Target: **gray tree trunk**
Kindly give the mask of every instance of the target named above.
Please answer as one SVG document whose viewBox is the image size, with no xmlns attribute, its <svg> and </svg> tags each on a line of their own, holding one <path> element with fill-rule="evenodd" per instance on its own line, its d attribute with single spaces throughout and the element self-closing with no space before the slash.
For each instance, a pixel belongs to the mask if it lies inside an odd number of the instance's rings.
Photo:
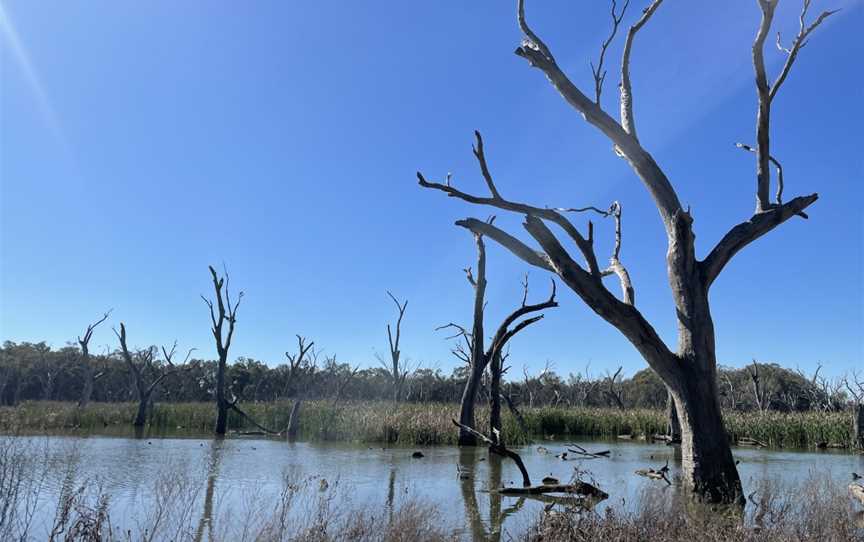
<svg viewBox="0 0 864 542">
<path fill-rule="evenodd" d="M 860 403 L 855 406 L 853 421 L 853 433 L 855 445 L 859 448 L 864 449 L 864 403 Z"/>
<path fill-rule="evenodd" d="M 490 364 L 491 379 L 490 386 L 490 437 L 497 440 L 498 445 L 504 443 L 502 428 L 501 411 L 501 392 L 500 388 L 502 367 L 502 360 L 500 355 L 495 355 Z"/>
<path fill-rule="evenodd" d="M 86 408 L 90 401 L 91 401 L 94 388 L 94 370 L 90 365 L 89 357 L 85 359 L 85 365 L 83 379 L 84 381 L 82 391 L 79 399 L 78 406 L 80 408 Z"/>
<path fill-rule="evenodd" d="M 671 441 L 680 443 L 681 439 L 681 427 L 674 400 L 671 393 L 667 391 L 667 433 L 671 439 Z"/>
<path fill-rule="evenodd" d="M 133 422 L 133 426 L 138 427 L 142 427 L 146 424 L 147 414 L 147 409 L 149 401 L 149 396 L 139 394 L 139 401 L 136 416 Z"/>
<path fill-rule="evenodd" d="M 286 432 L 286 438 L 290 440 L 296 439 L 299 431 L 299 422 L 302 403 L 302 399 L 298 398 L 293 403 L 289 418 L 288 426 Z"/>
<path fill-rule="evenodd" d="M 214 430 L 216 435 L 224 435 L 227 430 L 227 424 L 229 405 L 225 393 L 225 384 L 226 358 L 220 355 L 220 357 L 217 368 L 216 385 L 216 396 L 217 418 Z"/>
<path fill-rule="evenodd" d="M 460 414 L 459 419 L 461 424 L 470 427 L 475 427 L 475 405 L 480 381 L 485 365 L 481 363 L 476 363 L 472 365 L 470 373 L 464 389 L 460 407 Z M 467 431 L 460 429 L 458 440 L 458 446 L 473 446 L 477 444 L 477 440 L 475 436 Z"/>
<path fill-rule="evenodd" d="M 681 427 L 682 472 L 685 484 L 697 494 L 711 502 L 742 502 L 742 492 L 740 478 L 732 455 L 727 433 L 723 424 L 716 381 L 711 374 L 702 374 L 682 380 L 672 392 Z"/>
</svg>

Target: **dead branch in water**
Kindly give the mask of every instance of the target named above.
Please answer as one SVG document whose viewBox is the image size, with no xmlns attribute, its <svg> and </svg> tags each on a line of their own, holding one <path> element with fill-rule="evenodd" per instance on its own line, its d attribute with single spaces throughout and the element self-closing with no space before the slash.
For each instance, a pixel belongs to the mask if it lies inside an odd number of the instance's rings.
<svg viewBox="0 0 864 542">
<path fill-rule="evenodd" d="M 671 486 L 671 482 L 666 475 L 669 470 L 668 463 L 668 459 L 666 463 L 663 468 L 657 469 L 650 468 L 646 469 L 639 469 L 635 471 L 635 474 L 646 477 L 650 479 L 657 480 L 662 480 Z"/>
<path fill-rule="evenodd" d="M 497 454 L 511 458 L 515 462 L 523 477 L 523 488 L 512 487 L 499 489 L 498 493 L 504 495 L 540 495 L 550 493 L 576 494 L 598 500 L 607 499 L 609 495 L 593 485 L 581 481 L 577 481 L 571 484 L 550 484 L 532 485 L 526 468 L 520 456 L 497 441 L 470 427 L 462 424 L 453 419 L 452 422 L 457 426 L 472 434 L 480 440 L 488 444 L 489 450 Z"/>
<path fill-rule="evenodd" d="M 514 461 L 522 474 L 524 487 L 529 487 L 532 485 L 526 468 L 520 456 L 516 453 L 506 448 L 498 439 L 494 440 L 474 429 L 466 425 L 460 423 L 452 418 L 452 423 L 468 432 L 489 445 L 489 450 L 499 455 L 508 457 Z"/>
<path fill-rule="evenodd" d="M 585 457 L 589 459 L 604 458 L 610 457 L 611 450 L 606 450 L 598 452 L 589 452 L 580 446 L 575 444 L 570 443 L 568 449 L 569 452 Z"/>
</svg>

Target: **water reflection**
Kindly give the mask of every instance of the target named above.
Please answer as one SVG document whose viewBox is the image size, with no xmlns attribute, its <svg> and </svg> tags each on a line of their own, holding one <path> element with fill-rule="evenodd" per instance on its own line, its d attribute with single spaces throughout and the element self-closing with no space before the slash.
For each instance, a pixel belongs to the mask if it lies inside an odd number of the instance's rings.
<svg viewBox="0 0 864 542">
<path fill-rule="evenodd" d="M 288 443 L 282 439 L 159 438 L 153 434 L 149 438 L 51 437 L 58 450 L 73 448 L 81 454 L 78 479 L 100 480 L 111 497 L 112 521 L 118 525 L 134 525 L 138 514 L 154 504 L 154 477 L 162 476 L 170 480 L 185 479 L 199 488 L 190 507 L 189 533 L 201 542 L 222 536 L 222 510 L 238 510 L 253 496 L 268 504 L 279 498 L 286 472 L 295 473 L 298 479 L 325 475 L 350 487 L 351 503 L 359 508 L 373 504 L 382 520 L 393 522 L 403 497 L 436 506 L 444 527 L 468 539 L 499 542 L 518 538 L 547 505 L 574 505 L 559 498 L 500 495 L 495 489 L 520 484 L 521 478 L 512 460 L 489 454 L 486 448 L 424 447 L 424 458 L 411 458 L 416 448 L 383 448 L 343 443 Z M 668 458 L 675 477 L 680 471 L 679 449 L 659 444 L 624 442 L 603 442 L 603 449 L 611 449 L 611 457 L 587 461 L 563 461 L 554 455 L 567 449 L 562 442 L 543 442 L 550 453 L 537 452 L 538 445 L 514 448 L 522 457 L 529 471 L 538 478 L 548 475 L 564 482 L 573 478 L 575 467 L 589 471 L 578 475 L 611 494 L 611 498 L 596 506 L 601 514 L 608 505 L 631 511 L 647 498 L 654 502 L 667 502 L 677 492 L 676 485 L 670 486 L 634 475 L 634 469 L 662 466 Z M 831 452 L 805 452 L 735 449 L 743 484 L 748 495 L 767 479 L 779 479 L 788 487 L 800 487 L 814 476 L 845 493 L 851 471 L 862 472 L 864 457 Z M 67 461 L 45 473 L 51 490 L 37 520 L 49 524 Z M 596 449 L 598 442 L 580 440 L 578 445 Z"/>
<path fill-rule="evenodd" d="M 506 518 L 520 511 L 525 502 L 525 497 L 520 495 L 511 506 L 502 511 L 503 496 L 496 490 L 502 488 L 502 458 L 495 454 L 488 454 L 488 460 L 485 456 L 488 452 L 483 448 L 463 448 L 458 451 L 457 476 L 464 505 L 466 518 L 473 540 L 485 542 L 500 542 Z M 478 479 L 481 479 L 481 467 L 485 464 L 487 471 L 485 488 L 478 489 Z M 487 519 L 484 523 L 479 502 L 483 499 L 488 500 L 488 512 Z M 482 495 L 478 500 L 478 493 Z"/>
<path fill-rule="evenodd" d="M 213 529 L 213 506 L 215 491 L 216 480 L 218 477 L 225 441 L 221 438 L 215 438 L 211 442 L 210 446 L 207 473 L 207 482 L 204 503 L 201 517 L 198 523 L 195 536 L 195 542 L 202 542 L 206 527 L 208 540 L 214 540 Z"/>
</svg>

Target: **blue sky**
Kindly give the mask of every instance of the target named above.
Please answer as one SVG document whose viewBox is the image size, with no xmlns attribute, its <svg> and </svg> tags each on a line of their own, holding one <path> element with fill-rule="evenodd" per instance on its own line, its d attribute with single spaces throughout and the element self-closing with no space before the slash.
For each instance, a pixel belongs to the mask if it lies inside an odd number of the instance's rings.
<svg viewBox="0 0 864 542">
<path fill-rule="evenodd" d="M 472 293 L 460 269 L 474 261 L 474 242 L 453 220 L 491 213 L 417 187 L 416 169 L 437 180 L 451 171 L 457 187 L 479 193 L 485 189 L 471 153 L 472 130 L 483 131 L 490 167 L 504 196 L 544 206 L 606 205 L 617 198 L 625 208 L 622 258 L 633 276 L 638 305 L 670 345 L 675 343 L 674 312 L 665 273 L 665 237 L 659 217 L 643 187 L 606 141 L 563 102 L 539 72 L 511 53 L 520 41 L 512 2 L 112 2 L 3 1 L 0 80 L 0 339 L 64 344 L 109 307 L 137 345 L 178 342 L 214 356 L 202 294 L 209 293 L 207 264 L 228 265 L 235 288 L 245 290 L 233 353 L 279 363 L 299 332 L 345 361 L 374 365 L 374 351 L 386 351 L 385 323 L 395 315 L 385 290 L 410 300 L 404 323 L 404 356 L 448 371 L 456 364 L 438 324 L 469 321 Z M 793 219 L 737 255 L 714 285 L 711 298 L 720 363 L 738 365 L 755 358 L 811 370 L 821 361 L 833 375 L 860 366 L 864 352 L 864 223 L 862 219 L 862 3 L 846 0 L 815 0 L 813 11 L 842 7 L 811 39 L 773 105 L 772 151 L 784 164 L 787 197 L 819 191 L 808 221 Z M 665 170 L 695 217 L 698 252 L 703 257 L 728 228 L 750 216 L 755 202 L 755 157 L 734 148 L 735 141 L 753 143 L 756 101 L 749 54 L 760 16 L 756 2 L 678 2 L 669 0 L 639 35 L 631 64 L 640 139 Z M 628 374 L 645 367 L 635 349 L 563 287 L 558 308 L 512 342 L 513 365 L 539 369 L 548 359 L 561 374 L 590 365 L 595 373 L 623 365 Z M 590 67 L 609 26 L 607 3 L 543 2 L 528 2 L 529 19 L 577 84 L 590 89 Z M 490 242 L 488 326 L 518 305 L 523 264 Z M 615 111 L 621 36 L 611 48 L 603 106 Z M 788 42 L 796 31 L 799 2 L 782 1 L 775 26 Z M 611 249 L 612 223 L 596 225 L 600 259 Z M 549 279 L 537 269 L 531 271 L 532 298 L 546 297 Z M 771 36 L 766 55 L 773 75 L 783 60 Z M 522 236 L 519 217 L 499 213 L 498 224 Z M 114 343 L 108 326 L 96 331 L 94 345 Z M 624 24 L 630 24 L 646 2 L 635 2 Z"/>
</svg>

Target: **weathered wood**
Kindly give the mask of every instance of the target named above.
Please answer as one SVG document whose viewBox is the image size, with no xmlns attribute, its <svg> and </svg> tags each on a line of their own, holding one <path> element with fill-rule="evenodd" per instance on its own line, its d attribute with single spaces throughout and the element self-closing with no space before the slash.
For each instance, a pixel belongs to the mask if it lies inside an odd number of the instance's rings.
<svg viewBox="0 0 864 542">
<path fill-rule="evenodd" d="M 302 405 L 302 399 L 298 398 L 294 402 L 290 413 L 288 425 L 286 431 L 286 437 L 289 439 L 296 439 L 299 431 L 299 427 L 300 413 Z"/>
<path fill-rule="evenodd" d="M 609 450 L 605 450 L 597 452 L 590 452 L 580 446 L 575 444 L 570 443 L 568 449 L 569 452 L 589 458 L 608 458 L 612 452 Z"/>
<path fill-rule="evenodd" d="M 740 437 L 736 443 L 740 446 L 749 446 L 764 447 L 768 447 L 767 443 L 748 437 Z"/>
<path fill-rule="evenodd" d="M 608 498 L 608 494 L 596 487 L 586 482 L 577 481 L 572 484 L 538 485 L 519 488 L 513 487 L 502 488 L 497 491 L 503 495 L 534 495 L 556 493 L 575 494 L 600 500 Z"/>
<path fill-rule="evenodd" d="M 853 441 L 858 448 L 864 449 L 864 402 L 855 404 L 853 418 Z"/>
<path fill-rule="evenodd" d="M 858 501 L 864 506 L 864 486 L 857 484 L 852 483 L 848 487 L 850 494 L 854 499 Z"/>
<path fill-rule="evenodd" d="M 681 426 L 674 400 L 670 392 L 667 389 L 667 410 L 666 414 L 667 418 L 667 433 L 669 437 L 667 441 L 668 444 L 681 443 Z"/>
</svg>

